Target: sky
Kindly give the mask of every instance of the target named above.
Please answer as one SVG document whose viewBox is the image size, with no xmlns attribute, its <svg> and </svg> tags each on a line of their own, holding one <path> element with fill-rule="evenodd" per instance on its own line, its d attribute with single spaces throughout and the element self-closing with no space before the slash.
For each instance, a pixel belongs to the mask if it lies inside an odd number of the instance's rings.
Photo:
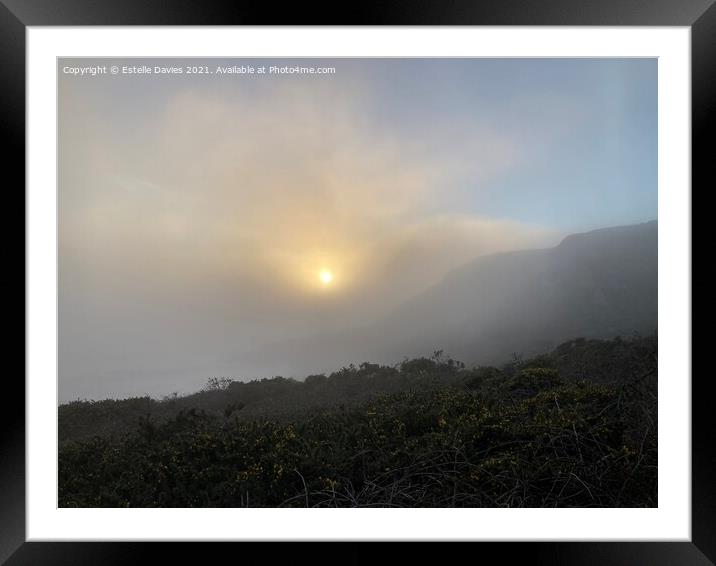
<svg viewBox="0 0 716 566">
<path fill-rule="evenodd" d="M 275 342 L 321 335 L 373 322 L 440 281 L 448 272 L 483 254 L 556 245 L 568 233 L 651 220 L 657 218 L 657 64 L 655 59 L 214 59 L 166 60 L 59 59 L 59 80 L 59 400 L 192 392 L 216 375 L 242 379 L 271 376 L 279 359 L 256 363 L 256 352 Z M 212 74 L 73 75 L 62 69 L 93 66 L 207 66 Z M 217 66 L 335 66 L 333 74 L 216 74 Z"/>
</svg>

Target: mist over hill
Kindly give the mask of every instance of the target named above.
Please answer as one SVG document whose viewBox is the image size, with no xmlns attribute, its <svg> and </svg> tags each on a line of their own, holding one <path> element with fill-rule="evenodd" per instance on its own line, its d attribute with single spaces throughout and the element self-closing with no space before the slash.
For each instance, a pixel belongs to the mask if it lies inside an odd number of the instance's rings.
<svg viewBox="0 0 716 566">
<path fill-rule="evenodd" d="M 530 355 L 547 350 L 572 337 L 601 338 L 653 333 L 657 330 L 658 266 L 658 223 L 652 221 L 641 224 L 608 228 L 568 236 L 553 248 L 519 251 L 482 256 L 447 274 L 441 282 L 406 302 L 371 325 L 353 328 L 338 333 L 313 335 L 297 340 L 279 342 L 257 350 L 241 359 L 244 364 L 257 367 L 267 364 L 277 373 L 300 377 L 309 373 L 331 371 L 348 361 L 359 363 L 368 360 L 394 364 L 404 357 L 419 356 L 441 349 L 469 364 L 503 363 L 515 354 Z M 280 361 L 275 367 L 267 360 Z"/>
<path fill-rule="evenodd" d="M 472 362 L 495 362 L 513 353 L 530 354 L 550 348 L 570 337 L 608 338 L 613 336 L 655 332 L 657 325 L 657 221 L 643 224 L 598 230 L 569 236 L 554 248 L 492 255 L 480 258 L 450 273 L 441 283 L 402 307 L 390 320 L 393 329 L 403 329 L 406 356 L 437 343 L 459 358 Z M 426 326 L 418 321 L 430 321 Z"/>
</svg>

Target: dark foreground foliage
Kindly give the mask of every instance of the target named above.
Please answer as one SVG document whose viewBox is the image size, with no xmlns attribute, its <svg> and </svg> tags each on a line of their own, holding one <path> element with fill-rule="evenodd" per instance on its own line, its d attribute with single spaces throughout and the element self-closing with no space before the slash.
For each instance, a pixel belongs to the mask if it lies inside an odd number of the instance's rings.
<svg viewBox="0 0 716 566">
<path fill-rule="evenodd" d="M 295 404 L 293 419 L 281 400 L 277 409 L 247 384 L 213 382 L 200 398 L 205 408 L 175 406 L 187 398 L 145 403 L 145 413 L 137 418 L 133 431 L 103 430 L 105 434 L 73 441 L 67 433 L 59 455 L 59 506 L 108 507 L 370 506 L 433 507 L 657 506 L 656 338 L 608 341 L 571 341 L 548 355 L 495 368 L 466 369 L 441 355 L 404 362 L 395 368 L 368 364 L 300 382 L 265 380 L 253 383 L 280 390 L 279 401 L 290 387 Z M 596 368 L 591 380 L 588 367 L 574 361 L 585 356 L 594 364 L 603 358 L 611 364 L 613 379 L 607 379 L 604 367 Z M 113 401 L 114 421 L 124 423 L 121 407 L 132 409 L 143 400 Z M 252 404 L 264 407 L 265 417 L 247 410 Z M 347 402 L 326 406 L 324 402 L 334 396 Z M 153 405 L 162 409 L 158 417 L 148 413 Z M 73 424 L 81 423 L 76 402 Z M 85 403 L 90 410 L 102 404 Z M 313 391 L 313 405 L 305 401 Z M 223 399 L 224 411 L 216 410 Z"/>
</svg>

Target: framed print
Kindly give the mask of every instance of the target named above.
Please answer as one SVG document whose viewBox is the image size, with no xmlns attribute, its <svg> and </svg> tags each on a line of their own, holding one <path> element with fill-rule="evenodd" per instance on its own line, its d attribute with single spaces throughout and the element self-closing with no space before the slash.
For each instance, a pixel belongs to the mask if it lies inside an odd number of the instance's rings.
<svg viewBox="0 0 716 566">
<path fill-rule="evenodd" d="M 346 22 L 327 13 L 268 14 L 254 7 L 182 5 L 173 13 L 154 3 L 56 6 L 40 2 L 4 2 L 1 38 L 5 72 L 2 111 L 10 146 L 7 167 L 25 187 L 25 381 L 11 389 L 16 412 L 4 431 L 2 557 L 8 564 L 125 563 L 146 552 L 146 542 L 162 541 L 168 556 L 204 558 L 207 546 L 169 545 L 174 542 L 351 542 L 355 562 L 372 561 L 376 542 L 472 541 L 494 557 L 553 563 L 708 564 L 714 560 L 714 482 L 708 380 L 692 376 L 692 183 L 703 183 L 713 166 L 704 139 L 710 130 L 716 9 L 709 2 L 665 3 L 647 11 L 638 3 L 538 7 L 529 3 L 369 8 Z"/>
</svg>

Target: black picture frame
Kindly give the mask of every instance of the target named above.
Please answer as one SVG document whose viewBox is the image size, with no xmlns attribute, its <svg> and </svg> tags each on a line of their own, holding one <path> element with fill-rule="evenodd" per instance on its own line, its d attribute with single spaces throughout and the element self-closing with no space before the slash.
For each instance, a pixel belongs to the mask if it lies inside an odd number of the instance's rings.
<svg viewBox="0 0 716 566">
<path fill-rule="evenodd" d="M 692 32 L 692 185 L 705 192 L 707 179 L 713 178 L 716 166 L 707 139 L 713 132 L 716 97 L 716 7 L 713 0 L 475 0 L 367 1 L 346 6 L 296 3 L 277 6 L 267 2 L 187 0 L 0 0 L 0 58 L 2 62 L 0 97 L 1 130 L 7 144 L 4 154 L 4 193 L 20 200 L 14 207 L 6 203 L 6 219 L 24 215 L 25 149 L 25 42 L 27 26 L 186 25 L 510 25 L 629 26 L 689 26 Z M 467 551 L 483 562 L 557 564 L 618 564 L 683 565 L 716 563 L 716 446 L 711 408 L 713 387 L 708 373 L 692 379 L 692 542 L 597 542 L 481 543 Z M 152 558 L 150 553 L 161 553 L 162 562 L 209 561 L 222 545 L 199 544 L 137 543 L 25 542 L 25 388 L 19 372 L 6 372 L 3 421 L 0 431 L 0 561 L 12 566 L 28 564 L 125 564 Z M 314 549 L 313 544 L 286 543 L 269 547 L 264 543 L 247 543 L 236 558 L 246 559 L 246 547 L 259 552 L 264 563 L 290 556 L 292 561 L 365 563 L 384 554 L 384 543 L 352 543 L 353 548 Z M 422 562 L 444 559 L 444 546 L 419 544 L 400 551 L 405 562 L 419 556 Z M 25 277 L 16 277 L 6 270 L 5 283 L 25 296 Z M 18 237 L 6 220 L 6 247 Z M 7 290 L 6 303 L 20 305 Z M 668 376 L 688 381 L 692 376 Z"/>
</svg>

